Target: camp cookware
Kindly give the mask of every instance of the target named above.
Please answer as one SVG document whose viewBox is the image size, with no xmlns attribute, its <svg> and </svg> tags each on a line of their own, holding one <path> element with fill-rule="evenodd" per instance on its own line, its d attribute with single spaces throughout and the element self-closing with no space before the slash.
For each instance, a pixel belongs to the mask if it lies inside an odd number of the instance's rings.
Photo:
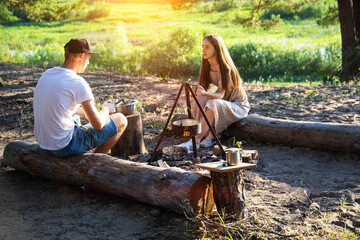
<svg viewBox="0 0 360 240">
<path fill-rule="evenodd" d="M 124 114 L 125 116 L 130 115 L 134 113 L 136 108 L 136 105 L 138 101 L 134 99 L 121 99 L 119 102 L 115 103 L 115 108 L 117 113 L 118 112 Z"/>
<path fill-rule="evenodd" d="M 198 120 L 192 119 L 179 119 L 181 120 L 174 121 L 172 124 L 172 130 L 174 134 L 175 135 L 181 137 L 191 137 L 201 133 L 201 124 Z"/>
<path fill-rule="evenodd" d="M 232 166 L 240 164 L 242 161 L 242 157 L 240 149 L 239 150 L 235 149 L 231 149 L 233 150 L 227 150 L 225 151 L 226 159 L 226 163 L 227 161 L 228 165 L 232 165 Z"/>
</svg>

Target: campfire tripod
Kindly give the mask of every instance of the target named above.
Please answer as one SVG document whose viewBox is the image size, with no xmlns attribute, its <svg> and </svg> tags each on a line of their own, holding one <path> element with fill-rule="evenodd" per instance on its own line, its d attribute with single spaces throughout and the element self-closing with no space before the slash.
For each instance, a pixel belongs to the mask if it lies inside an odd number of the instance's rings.
<svg viewBox="0 0 360 240">
<path fill-rule="evenodd" d="M 191 111 L 191 107 L 190 103 L 189 92 L 190 92 L 196 103 L 209 128 L 217 143 L 222 152 L 224 153 L 224 150 L 215 132 L 207 118 L 204 111 L 201 106 L 189 83 L 182 83 L 182 84 L 179 91 L 175 101 L 173 105 L 169 116 L 165 125 L 155 148 L 152 154 L 152 156 L 148 162 L 149 163 L 153 162 L 157 152 L 157 150 L 162 140 L 165 130 L 166 130 L 172 115 L 175 109 L 176 105 L 178 101 L 183 88 L 185 88 L 185 95 L 188 112 L 188 118 L 192 119 Z M 194 157 L 195 159 L 197 156 L 197 152 L 195 138 L 195 134 L 192 138 Z"/>
</svg>

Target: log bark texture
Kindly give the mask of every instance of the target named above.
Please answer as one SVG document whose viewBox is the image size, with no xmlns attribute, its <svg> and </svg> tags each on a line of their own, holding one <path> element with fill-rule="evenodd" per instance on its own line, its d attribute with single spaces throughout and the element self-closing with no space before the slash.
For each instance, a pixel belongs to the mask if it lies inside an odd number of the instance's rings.
<svg viewBox="0 0 360 240">
<path fill-rule="evenodd" d="M 227 131 L 229 135 L 245 139 L 250 138 L 256 141 L 261 141 L 286 145 L 304 147 L 329 151 L 335 151 L 360 153 L 360 125 L 329 123 L 298 121 L 294 121 L 270 118 L 252 114 L 247 117 L 231 125 Z"/>
<path fill-rule="evenodd" d="M 111 151 L 111 155 L 115 156 L 124 157 L 140 154 L 145 154 L 147 151 L 144 142 L 142 124 L 141 116 L 139 112 L 135 112 L 134 114 L 126 116 L 128 121 L 128 125 L 124 132 L 119 139 L 116 144 L 112 147 Z"/>
<path fill-rule="evenodd" d="M 211 171 L 211 178 L 213 179 L 213 183 L 214 199 L 216 204 L 217 210 L 220 214 L 224 213 L 227 215 L 234 215 L 238 218 L 243 219 L 246 217 L 245 190 L 245 184 L 243 178 L 242 172 L 240 171 L 227 172 L 223 173 Z"/>
<path fill-rule="evenodd" d="M 214 205 L 212 189 L 212 183 L 210 178 L 188 171 L 173 167 L 166 169 L 148 165 L 143 163 L 137 163 L 120 159 L 104 154 L 87 154 L 79 155 L 68 158 L 60 158 L 50 155 L 39 148 L 39 145 L 32 143 L 15 141 L 8 144 L 5 148 L 3 156 L 3 160 L 5 164 L 19 170 L 28 172 L 32 175 L 62 181 L 81 186 L 85 186 L 127 198 L 133 199 L 153 205 L 171 209 L 181 213 L 185 212 L 189 214 L 203 214 L 211 211 Z"/>
</svg>

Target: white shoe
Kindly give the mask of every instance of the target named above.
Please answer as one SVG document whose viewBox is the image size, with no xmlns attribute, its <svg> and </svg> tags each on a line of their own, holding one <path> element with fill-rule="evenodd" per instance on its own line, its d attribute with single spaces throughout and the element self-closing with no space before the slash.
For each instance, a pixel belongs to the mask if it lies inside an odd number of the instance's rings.
<svg viewBox="0 0 360 240">
<path fill-rule="evenodd" d="M 189 141 L 182 143 L 178 145 L 173 146 L 176 147 L 185 147 L 187 149 L 187 153 L 189 154 L 193 153 L 193 148 L 192 139 L 189 140 Z M 196 144 L 196 149 L 199 149 L 200 148 L 200 144 Z"/>
<path fill-rule="evenodd" d="M 205 147 L 205 148 L 213 146 L 216 143 L 212 140 L 214 140 L 214 136 L 210 133 L 209 133 L 206 138 L 202 141 L 200 145 L 202 146 L 200 147 Z"/>
<path fill-rule="evenodd" d="M 212 146 L 216 144 L 214 143 L 216 142 L 212 141 L 214 139 L 207 139 L 209 140 L 205 139 L 201 142 L 200 146 L 201 144 L 201 147 L 207 148 Z"/>
</svg>

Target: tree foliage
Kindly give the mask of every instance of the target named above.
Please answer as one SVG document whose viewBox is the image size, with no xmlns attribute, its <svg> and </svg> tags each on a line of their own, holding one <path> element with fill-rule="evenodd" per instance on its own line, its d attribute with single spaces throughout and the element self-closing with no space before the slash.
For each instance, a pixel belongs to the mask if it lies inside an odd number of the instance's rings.
<svg viewBox="0 0 360 240">
<path fill-rule="evenodd" d="M 316 17 L 321 14 L 318 11 L 310 6 L 318 6 L 322 0 L 252 0 L 250 10 L 250 15 L 242 18 L 240 21 L 243 25 L 248 26 L 258 25 L 264 28 L 268 28 L 276 25 L 280 22 L 282 18 L 290 18 L 301 17 L 305 18 L 312 17 Z"/>
<path fill-rule="evenodd" d="M 37 22 L 41 21 L 65 19 L 69 16 L 72 10 L 80 8 L 84 6 L 86 0 L 68 0 L 70 1 L 59 0 L 0 0 L 0 20 L 6 21 L 15 19 L 13 17 L 26 18 L 21 20 L 25 20 L 33 22 Z"/>
<path fill-rule="evenodd" d="M 331 4 L 327 9 L 317 21 L 317 24 L 324 26 L 328 26 L 332 25 L 339 24 L 339 15 L 338 8 L 335 4 Z"/>
<path fill-rule="evenodd" d="M 168 0 L 168 1 L 172 6 L 175 9 L 183 8 L 185 6 L 189 6 L 193 4 L 194 3 L 201 1 L 202 0 Z"/>
<path fill-rule="evenodd" d="M 18 18 L 13 15 L 13 14 L 8 8 L 10 4 L 6 2 L 3 2 L 0 0 L 0 21 L 14 21 L 18 19 Z"/>
</svg>

